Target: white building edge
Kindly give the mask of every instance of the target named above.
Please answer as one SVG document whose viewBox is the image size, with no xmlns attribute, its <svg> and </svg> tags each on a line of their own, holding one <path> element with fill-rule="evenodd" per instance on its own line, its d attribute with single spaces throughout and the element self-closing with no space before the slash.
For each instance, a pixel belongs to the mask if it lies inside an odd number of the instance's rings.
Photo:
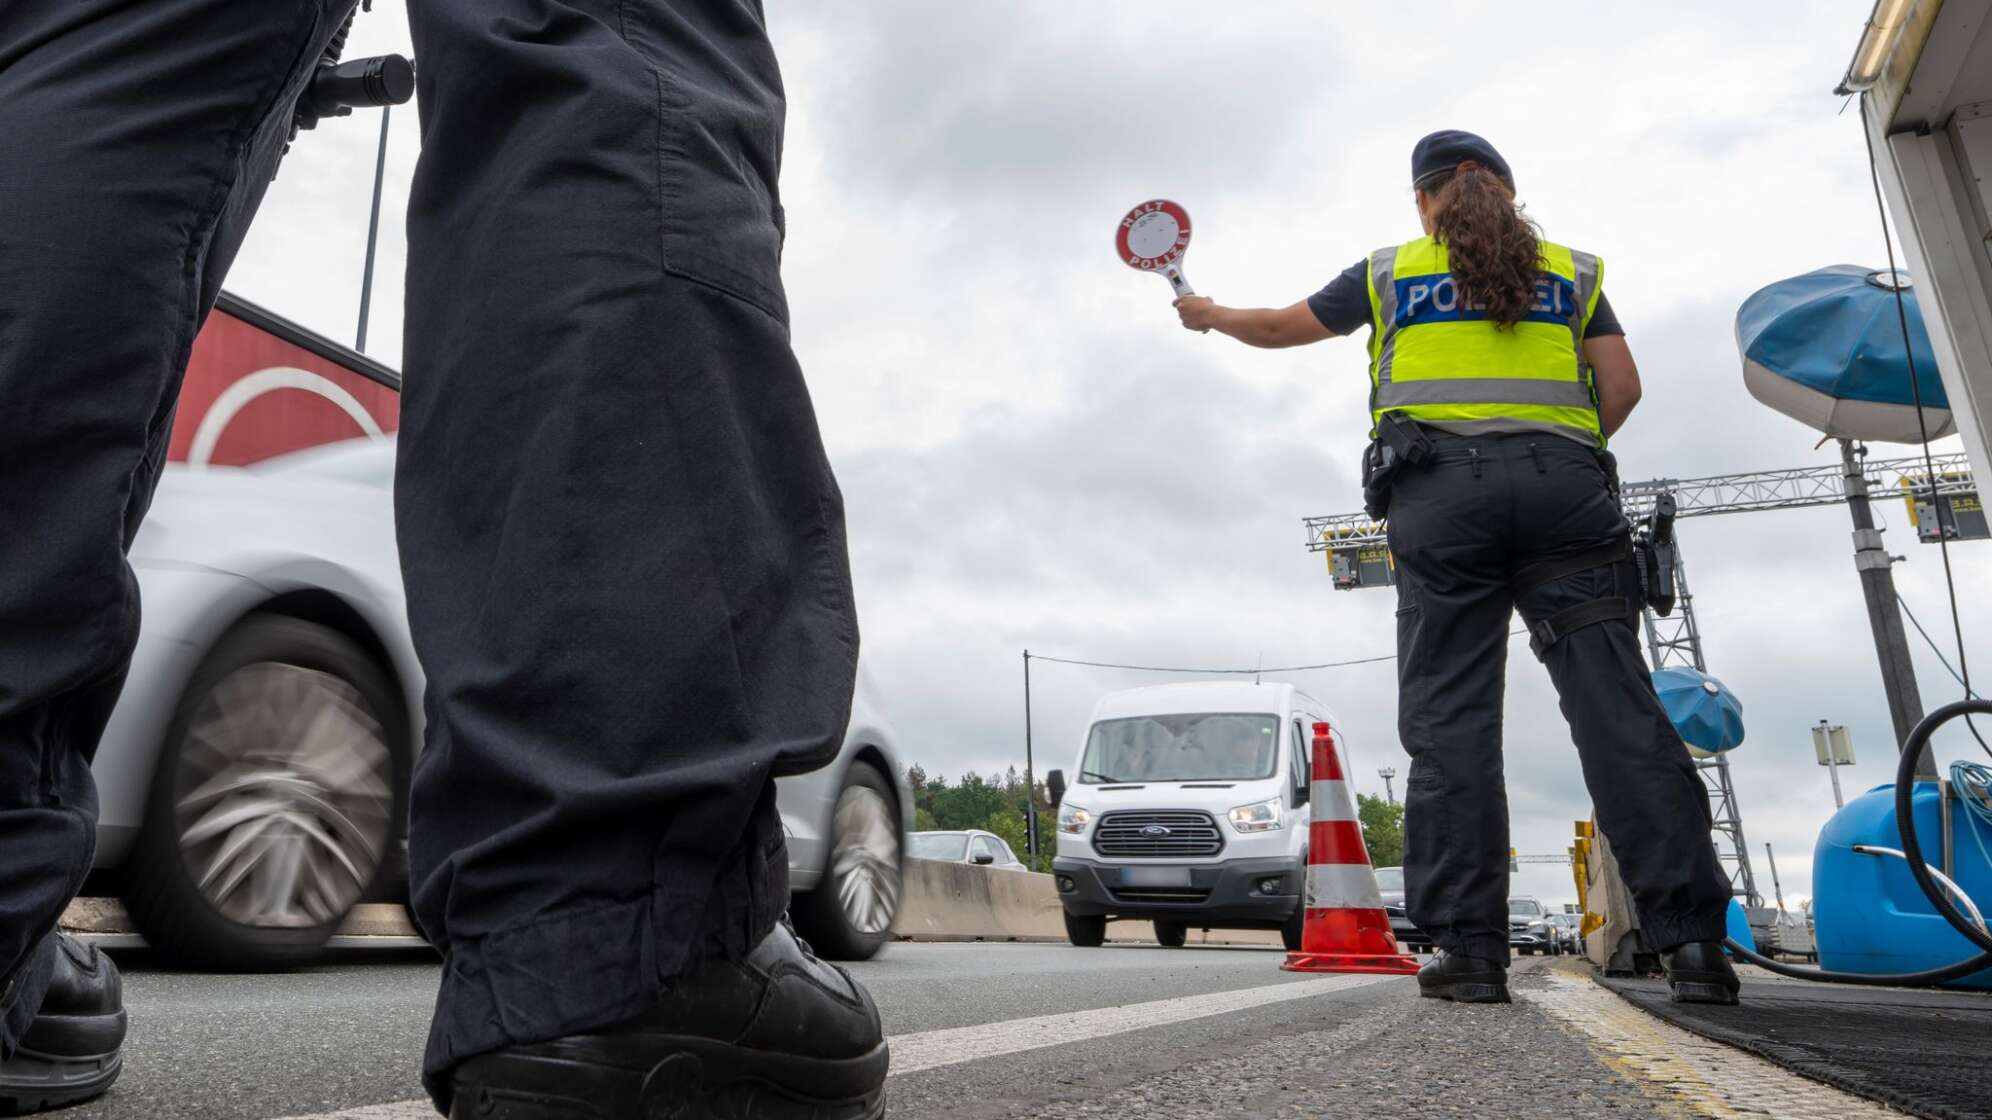
<svg viewBox="0 0 1992 1120">
<path fill-rule="evenodd" d="M 1861 92 L 1882 186 L 1906 258 L 1901 263 L 1911 274 L 1958 427 L 1980 480 L 1992 479 L 1992 247 L 1992 71 L 1992 0 L 1879 0 L 1848 71 L 1842 92 Z"/>
</svg>

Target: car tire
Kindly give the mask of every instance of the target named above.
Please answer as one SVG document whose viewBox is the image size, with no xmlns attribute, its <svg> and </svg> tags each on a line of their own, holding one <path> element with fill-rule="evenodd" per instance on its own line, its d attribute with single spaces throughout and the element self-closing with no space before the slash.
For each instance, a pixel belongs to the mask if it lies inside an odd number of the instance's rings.
<svg viewBox="0 0 1992 1120">
<path fill-rule="evenodd" d="M 1153 922 L 1154 934 L 1158 945 L 1169 948 L 1181 948 L 1187 943 L 1187 926 L 1184 922 L 1158 920 Z"/>
<path fill-rule="evenodd" d="M 891 781 L 872 763 L 858 760 L 847 768 L 832 814 L 830 850 L 817 887 L 804 899 L 795 916 L 802 933 L 818 955 L 830 960 L 868 960 L 891 938 L 903 895 L 905 841 L 897 793 Z"/>
<path fill-rule="evenodd" d="M 1102 946 L 1105 940 L 1106 920 L 1104 916 L 1078 916 L 1065 911 L 1064 922 L 1069 942 L 1075 947 L 1094 948 Z"/>
<path fill-rule="evenodd" d="M 183 692 L 154 765 L 147 806 L 126 870 L 123 898 L 139 933 L 171 965 L 217 971 L 259 971 L 294 967 L 314 961 L 354 904 L 378 888 L 406 826 L 412 753 L 404 704 L 393 680 L 361 645 L 329 627 L 285 616 L 254 613 L 225 634 L 202 661 Z"/>
</svg>

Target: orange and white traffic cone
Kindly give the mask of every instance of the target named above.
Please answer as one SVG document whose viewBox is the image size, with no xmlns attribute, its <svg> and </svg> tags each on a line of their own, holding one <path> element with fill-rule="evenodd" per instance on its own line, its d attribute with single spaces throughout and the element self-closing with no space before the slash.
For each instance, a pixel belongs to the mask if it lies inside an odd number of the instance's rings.
<svg viewBox="0 0 1992 1120">
<path fill-rule="evenodd" d="M 1301 950 L 1288 953 L 1283 970 L 1307 972 L 1415 974 L 1420 966 L 1414 957 L 1401 951 L 1389 925 L 1363 838 L 1354 800 L 1328 723 L 1313 724 L 1310 844 Z"/>
</svg>

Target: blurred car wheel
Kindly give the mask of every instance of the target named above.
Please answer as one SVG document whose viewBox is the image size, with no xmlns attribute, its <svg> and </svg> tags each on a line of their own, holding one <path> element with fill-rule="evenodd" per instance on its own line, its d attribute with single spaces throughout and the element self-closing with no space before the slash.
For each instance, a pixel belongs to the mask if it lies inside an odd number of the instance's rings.
<svg viewBox="0 0 1992 1120">
<path fill-rule="evenodd" d="M 828 959 L 859 960 L 872 958 L 890 936 L 901 900 L 902 854 L 901 818 L 892 784 L 871 762 L 857 761 L 849 767 L 832 816 L 834 840 L 821 885 L 811 893 L 797 916 L 812 947 Z"/>
<path fill-rule="evenodd" d="M 1156 921 L 1153 923 L 1155 936 L 1158 944 L 1163 947 L 1181 947 L 1186 944 L 1187 928 L 1184 922 L 1166 921 Z"/>
<path fill-rule="evenodd" d="M 374 888 L 405 825 L 411 756 L 401 700 L 391 680 L 360 645 L 331 628 L 280 615 L 260 614 L 246 618 L 216 644 L 185 689 L 156 764 L 146 811 L 126 874 L 125 901 L 136 925 L 152 947 L 175 964 L 225 970 L 283 968 L 310 962 L 359 898 Z"/>
</svg>

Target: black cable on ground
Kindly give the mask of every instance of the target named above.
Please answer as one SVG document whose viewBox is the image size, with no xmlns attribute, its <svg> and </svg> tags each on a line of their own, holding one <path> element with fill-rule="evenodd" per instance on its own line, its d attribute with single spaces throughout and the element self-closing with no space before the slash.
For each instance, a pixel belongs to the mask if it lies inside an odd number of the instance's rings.
<svg viewBox="0 0 1992 1120">
<path fill-rule="evenodd" d="M 1909 973 L 1879 974 L 1854 973 L 1790 965 L 1762 955 L 1742 945 L 1733 939 L 1725 939 L 1724 945 L 1736 956 L 1768 971 L 1793 979 L 1871 986 L 1912 987 L 1932 986 L 1961 978 L 1992 966 L 1992 951 L 1942 968 Z"/>
</svg>

